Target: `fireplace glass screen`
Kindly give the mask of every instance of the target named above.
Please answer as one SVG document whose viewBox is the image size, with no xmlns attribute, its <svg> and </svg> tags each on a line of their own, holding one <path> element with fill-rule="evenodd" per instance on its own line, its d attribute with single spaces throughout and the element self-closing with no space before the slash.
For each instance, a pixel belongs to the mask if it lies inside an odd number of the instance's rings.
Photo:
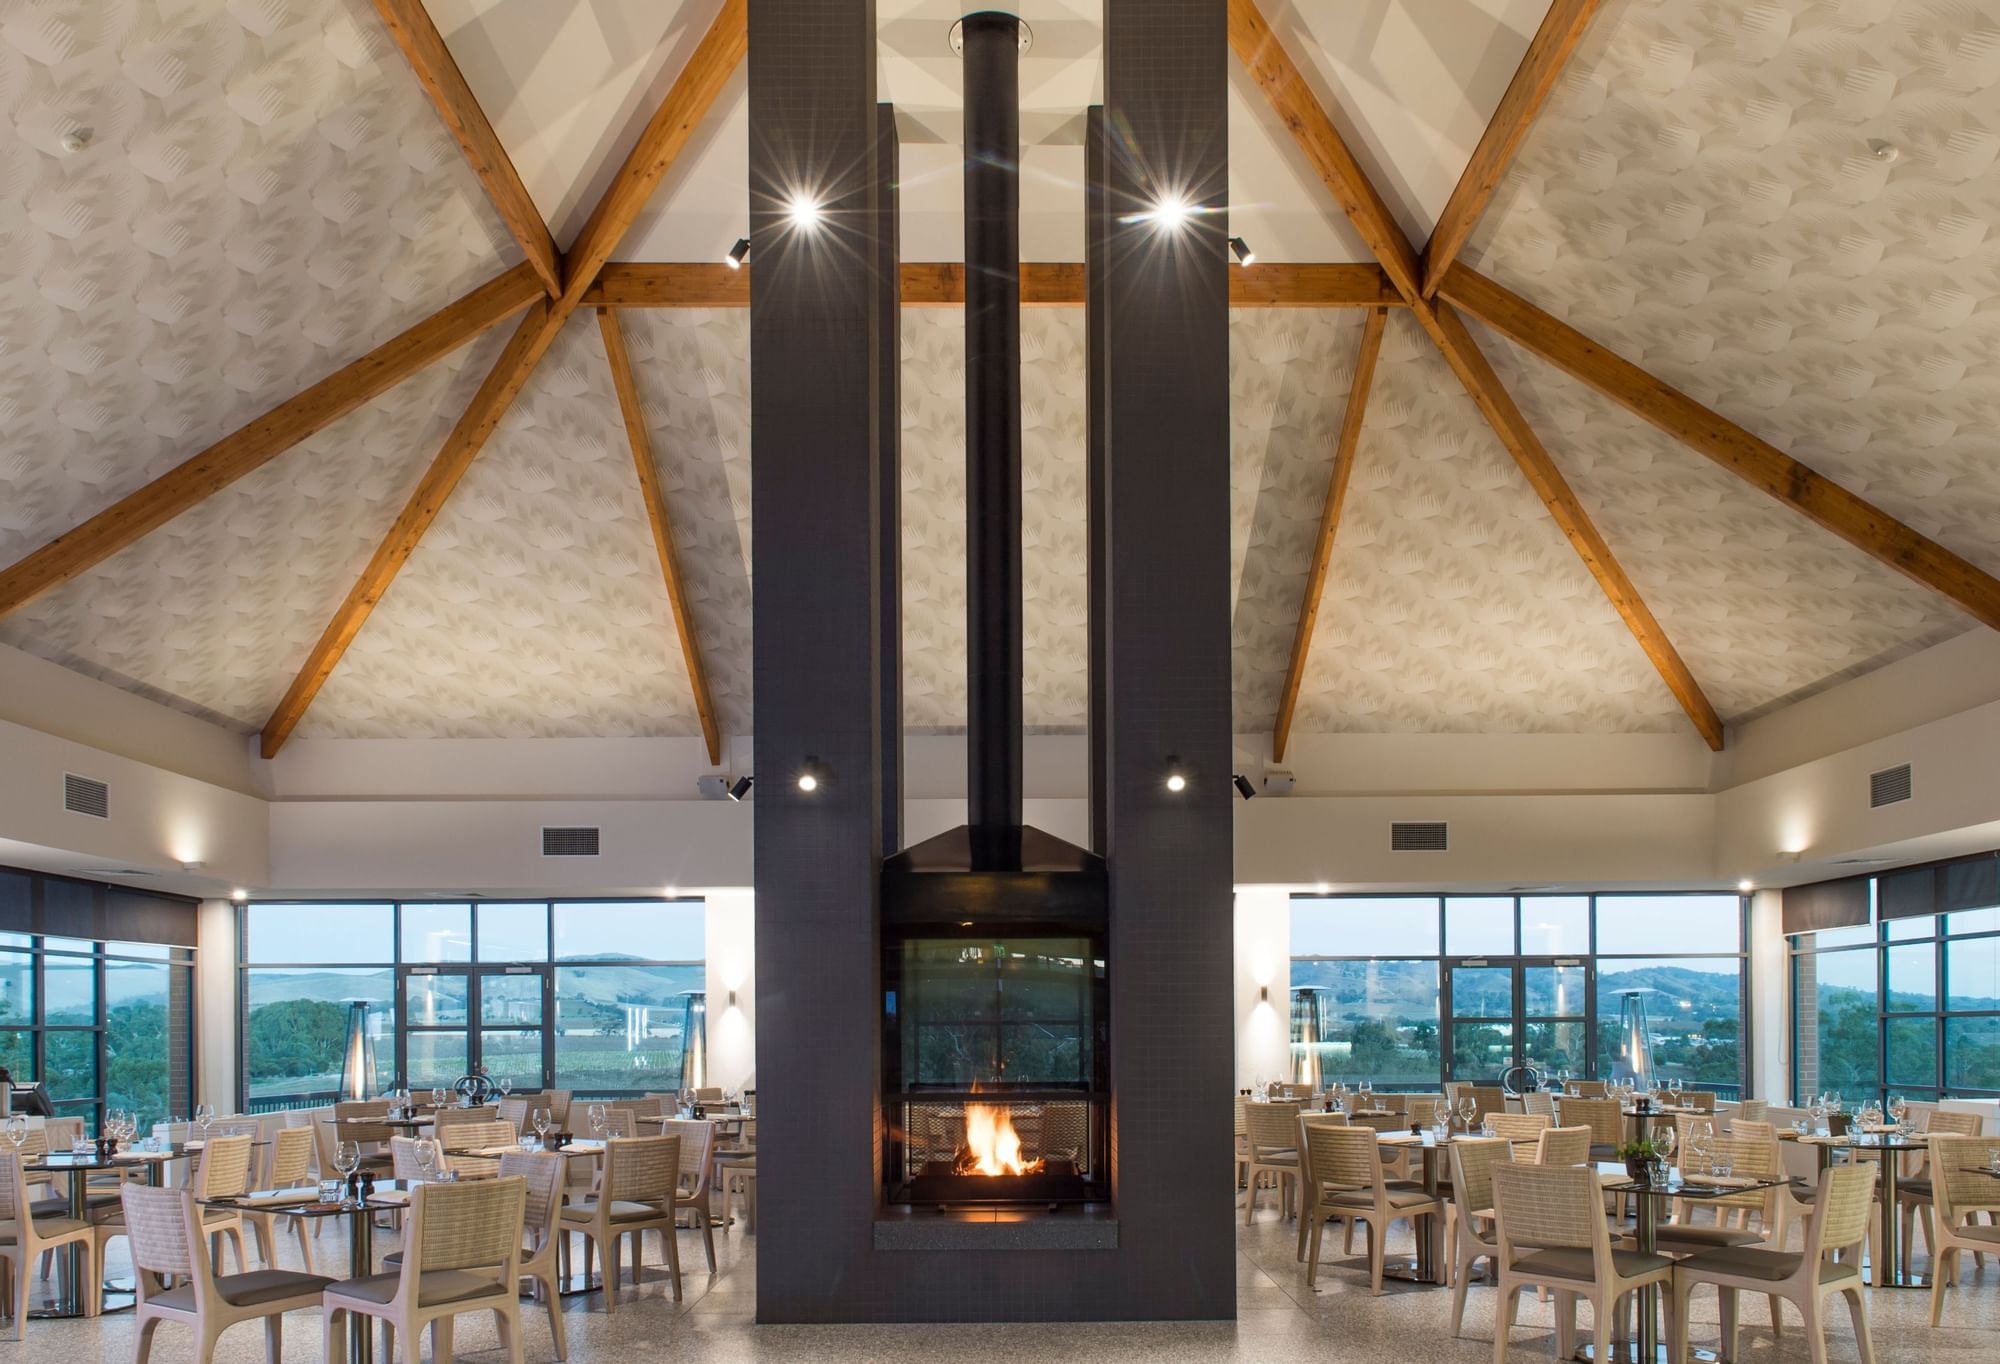
<svg viewBox="0 0 2000 1364">
<path fill-rule="evenodd" d="M 929 1089 L 961 1090 L 974 1086 L 1092 1087 L 1093 982 L 1102 969 L 1093 962 L 1090 942 L 1081 938 L 1033 938 L 996 942 L 981 940 L 913 940 L 903 943 L 899 1002 L 902 1088 L 911 1092 Z"/>
</svg>

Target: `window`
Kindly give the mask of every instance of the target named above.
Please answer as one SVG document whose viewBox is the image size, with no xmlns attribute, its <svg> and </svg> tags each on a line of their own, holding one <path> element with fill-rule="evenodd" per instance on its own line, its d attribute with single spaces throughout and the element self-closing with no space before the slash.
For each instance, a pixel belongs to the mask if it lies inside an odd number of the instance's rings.
<svg viewBox="0 0 2000 1364">
<path fill-rule="evenodd" d="M 1744 898 L 1721 894 L 1501 896 L 1299 897 L 1292 904 L 1291 1035 L 1295 1080 L 1370 1080 L 1383 1089 L 1435 1089 L 1444 1078 L 1491 1080 L 1520 1063 L 1583 1076 L 1607 1074 L 1622 992 L 1645 994 L 1658 1071 L 1733 1099 L 1741 1092 L 1745 1067 Z"/>
<path fill-rule="evenodd" d="M 452 1084 L 474 1064 L 524 1090 L 556 1085 L 589 1095 L 679 1088 L 688 1035 L 705 1035 L 704 905 L 700 901 L 534 902 L 483 903 L 251 904 L 241 913 L 244 1107 L 252 1113 L 328 1103 L 338 1095 L 351 1002 L 366 1001 L 380 1088 L 400 1083 L 419 1089 Z"/>
<path fill-rule="evenodd" d="M 1918 1099 L 2000 1096 L 2000 905 L 1884 919 L 1877 912 L 1866 925 L 1794 936 L 1790 942 L 1795 1023 L 1795 1092 L 1803 1097 L 1833 1090 L 1850 1099 L 1895 1093 Z"/>
</svg>

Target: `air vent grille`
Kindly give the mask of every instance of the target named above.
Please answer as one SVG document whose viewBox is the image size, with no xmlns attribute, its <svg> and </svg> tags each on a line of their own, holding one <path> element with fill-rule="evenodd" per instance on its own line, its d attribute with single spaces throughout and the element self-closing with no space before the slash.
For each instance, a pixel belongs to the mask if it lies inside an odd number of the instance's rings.
<svg viewBox="0 0 2000 1364">
<path fill-rule="evenodd" d="M 572 826 L 568 827 L 543 827 L 542 832 L 542 856 L 547 857 L 596 857 L 600 855 L 600 828 L 592 826 Z"/>
<path fill-rule="evenodd" d="M 72 774 L 64 773 L 64 807 L 66 811 L 108 820 L 108 785 L 101 781 Z"/>
<path fill-rule="evenodd" d="M 1441 821 L 1425 822 L 1392 822 L 1391 841 L 1392 851 L 1434 851 L 1439 852 L 1447 850 L 1447 824 Z"/>
<path fill-rule="evenodd" d="M 1912 767 L 1906 763 L 1895 767 L 1869 774 L 1870 808 L 1878 808 L 1891 804 L 1909 800 L 1912 795 Z"/>
</svg>

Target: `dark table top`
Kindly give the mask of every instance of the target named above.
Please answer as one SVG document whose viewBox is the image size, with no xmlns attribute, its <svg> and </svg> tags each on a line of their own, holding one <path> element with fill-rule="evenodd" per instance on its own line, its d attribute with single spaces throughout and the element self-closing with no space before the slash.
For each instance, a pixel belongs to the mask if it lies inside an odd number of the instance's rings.
<svg viewBox="0 0 2000 1364">
<path fill-rule="evenodd" d="M 1668 1184 L 1660 1185 L 1629 1180 L 1604 1185 L 1605 1192 L 1640 1195 L 1652 1198 L 1684 1199 L 1696 1201 L 1729 1197 L 1782 1186 L 1789 1182 L 1784 1177 L 1734 1177 L 1723 1184 L 1699 1179 L 1683 1183 L 1675 1171 Z M 1603 1171 L 1622 1170 L 1622 1166 L 1601 1165 L 1597 1167 Z"/>
<path fill-rule="evenodd" d="M 360 1214 L 372 1211 L 398 1209 L 408 1205 L 408 1192 L 415 1187 L 414 1182 L 391 1180 L 376 1180 L 373 1185 L 374 1193 L 362 1203 L 343 1201 L 328 1203 L 319 1201 L 317 1197 L 300 1203 L 250 1201 L 242 1197 L 196 1200 L 204 1206 L 237 1211 L 273 1211 L 301 1217 L 323 1217 Z M 385 1193 L 396 1196 L 381 1197 Z"/>
</svg>

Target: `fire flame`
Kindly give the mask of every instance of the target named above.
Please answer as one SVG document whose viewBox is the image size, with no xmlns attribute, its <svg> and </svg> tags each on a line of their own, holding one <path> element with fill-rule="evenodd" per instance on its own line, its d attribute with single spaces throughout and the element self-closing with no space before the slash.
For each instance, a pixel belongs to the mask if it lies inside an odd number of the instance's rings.
<svg viewBox="0 0 2000 1364">
<path fill-rule="evenodd" d="M 1008 1109 L 1003 1106 L 972 1103 L 965 1107 L 965 1143 L 958 1152 L 953 1165 L 954 1174 L 992 1176 L 1033 1174 L 1043 1171 L 1044 1160 L 1025 1161 L 1022 1157 L 1022 1143 L 1012 1124 Z"/>
</svg>

